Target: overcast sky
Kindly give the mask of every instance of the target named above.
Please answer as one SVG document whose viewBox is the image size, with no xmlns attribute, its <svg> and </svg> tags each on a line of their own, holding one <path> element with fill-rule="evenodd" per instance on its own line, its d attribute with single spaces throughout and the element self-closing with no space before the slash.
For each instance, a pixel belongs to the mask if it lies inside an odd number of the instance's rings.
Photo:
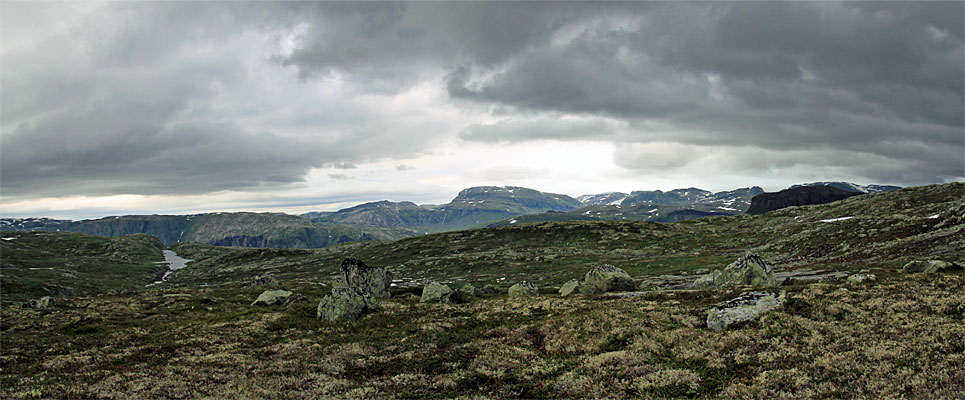
<svg viewBox="0 0 965 400">
<path fill-rule="evenodd" d="M 479 185 L 514 185 L 576 196 L 588 193 L 697 187 L 716 191 L 758 185 L 770 191 L 820 179 L 907 186 L 965 180 L 963 2 L 784 2 L 492 3 L 178 2 L 65 3 L 3 1 L 0 5 L 0 216 L 92 217 L 128 213 L 180 213 L 235 210 L 300 212 L 335 209 L 380 199 L 446 203 L 462 188 Z"/>
</svg>

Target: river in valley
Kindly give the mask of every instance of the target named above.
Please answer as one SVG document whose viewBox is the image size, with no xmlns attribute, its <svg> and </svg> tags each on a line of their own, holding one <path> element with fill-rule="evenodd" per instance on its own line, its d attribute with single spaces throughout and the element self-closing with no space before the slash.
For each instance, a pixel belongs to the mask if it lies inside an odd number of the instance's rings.
<svg viewBox="0 0 965 400">
<path fill-rule="evenodd" d="M 186 267 L 188 262 L 193 261 L 193 260 L 183 258 L 179 256 L 172 250 L 163 250 L 163 254 L 165 258 L 165 262 L 168 266 L 168 270 L 156 280 L 145 286 L 152 286 L 166 281 L 170 274 L 175 271 Z"/>
</svg>

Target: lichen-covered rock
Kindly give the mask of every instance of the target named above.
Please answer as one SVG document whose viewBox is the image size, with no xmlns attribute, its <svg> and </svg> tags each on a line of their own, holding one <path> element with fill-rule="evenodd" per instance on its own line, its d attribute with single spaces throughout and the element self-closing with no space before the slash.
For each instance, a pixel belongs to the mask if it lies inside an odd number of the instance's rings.
<svg viewBox="0 0 965 400">
<path fill-rule="evenodd" d="M 746 285 L 755 286 L 773 286 L 778 284 L 774 273 L 757 254 L 750 254 L 740 258 L 722 270 L 716 270 L 697 279 L 693 284 L 693 288 L 697 289 L 719 287 L 729 287 Z"/>
<path fill-rule="evenodd" d="M 508 291 L 509 296 L 512 297 L 535 296 L 538 295 L 538 287 L 533 283 L 526 281 L 521 282 L 511 286 Z"/>
<path fill-rule="evenodd" d="M 580 284 L 578 280 L 574 279 L 569 281 L 568 281 L 560 288 L 559 292 L 560 296 L 568 296 L 574 294 L 580 294 Z"/>
<path fill-rule="evenodd" d="M 761 315 L 769 311 L 780 308 L 783 303 L 783 298 L 777 296 L 773 293 L 767 292 L 750 292 L 716 306 L 708 311 L 707 321 L 707 325 L 709 329 L 720 331 L 735 323 L 754 320 L 758 319 Z"/>
<path fill-rule="evenodd" d="M 588 294 L 597 294 L 606 292 L 623 291 L 632 291 L 636 289 L 636 284 L 628 274 L 623 270 L 617 267 L 610 265 L 604 265 L 591 269 L 586 275 L 584 281 L 580 288 L 581 293 Z"/>
<path fill-rule="evenodd" d="M 500 292 L 495 286 L 488 284 L 481 288 L 477 288 L 476 292 L 476 296 L 481 297 L 490 297 L 495 295 Z"/>
<path fill-rule="evenodd" d="M 389 290 L 392 280 L 392 273 L 384 268 L 372 267 L 368 266 L 361 261 L 354 259 L 344 259 L 341 265 L 341 270 L 345 285 L 349 287 L 370 295 L 375 298 L 387 298 L 392 297 Z"/>
<path fill-rule="evenodd" d="M 343 287 L 336 287 L 332 289 L 331 294 L 325 297 L 319 304 L 317 310 L 317 318 L 332 322 L 336 321 L 355 320 L 359 318 L 365 313 L 375 308 L 375 300 L 370 294 L 364 293 L 353 288 Z"/>
<path fill-rule="evenodd" d="M 272 286 L 277 284 L 277 280 L 273 275 L 269 273 L 269 274 L 258 275 L 253 278 L 253 285 L 258 286 Z"/>
<path fill-rule="evenodd" d="M 846 280 L 850 283 L 856 283 L 873 282 L 877 280 L 876 275 L 867 273 L 859 273 L 848 276 Z"/>
<path fill-rule="evenodd" d="M 480 289 L 471 284 L 466 284 L 459 289 L 459 290 L 463 295 L 465 297 L 478 297 L 478 293 L 480 292 Z"/>
<path fill-rule="evenodd" d="M 940 260 L 929 260 L 925 261 L 913 261 L 906 264 L 903 269 L 903 273 L 939 273 L 960 271 L 964 268 L 957 263 Z"/>
<path fill-rule="evenodd" d="M 438 302 L 452 304 L 464 301 L 462 293 L 451 289 L 448 285 L 437 283 L 428 283 L 423 289 L 422 295 L 420 299 L 420 303 L 431 302 Z"/>
<path fill-rule="evenodd" d="M 255 301 L 251 304 L 252 306 L 259 305 L 268 306 L 285 305 L 291 302 L 294 298 L 294 293 L 286 290 L 268 290 L 261 293 Z"/>
<path fill-rule="evenodd" d="M 39 299 L 33 299 L 29 300 L 22 305 L 23 308 L 27 308 L 42 309 L 49 307 L 51 302 L 51 296 L 44 296 Z"/>
</svg>

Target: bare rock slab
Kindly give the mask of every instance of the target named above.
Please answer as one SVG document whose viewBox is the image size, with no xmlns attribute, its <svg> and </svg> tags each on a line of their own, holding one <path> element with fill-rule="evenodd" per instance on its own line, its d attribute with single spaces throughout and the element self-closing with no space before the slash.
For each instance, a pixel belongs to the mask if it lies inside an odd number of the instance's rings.
<svg viewBox="0 0 965 400">
<path fill-rule="evenodd" d="M 776 295 L 770 292 L 750 292 L 733 299 L 727 301 L 709 310 L 707 318 L 707 327 L 713 330 L 720 331 L 734 324 L 747 321 L 755 320 L 765 313 L 780 308 L 783 304 L 783 298 Z"/>
</svg>

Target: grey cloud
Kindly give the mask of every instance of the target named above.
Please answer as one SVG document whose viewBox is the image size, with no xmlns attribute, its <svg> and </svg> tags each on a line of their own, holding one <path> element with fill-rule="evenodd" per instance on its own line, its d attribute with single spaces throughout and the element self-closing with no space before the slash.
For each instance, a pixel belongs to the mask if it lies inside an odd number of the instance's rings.
<svg viewBox="0 0 965 400">
<path fill-rule="evenodd" d="M 5 198 L 79 195 L 204 193 L 227 189 L 246 190 L 285 187 L 302 182 L 310 168 L 328 166 L 351 168 L 361 162 L 416 153 L 432 142 L 433 130 L 408 131 L 409 127 L 396 121 L 369 117 L 378 104 L 350 108 L 302 101 L 295 92 L 272 95 L 261 82 L 263 72 L 250 64 L 253 57 L 270 63 L 280 50 L 275 43 L 303 20 L 299 4 L 138 2 L 108 4 L 68 31 L 27 46 L 19 46 L 3 52 L 0 97 L 3 147 L 0 159 L 0 180 Z M 290 89 L 311 91 L 291 76 Z M 16 16 L 4 12 L 4 24 Z M 413 140 L 398 141 L 399 135 Z"/>
<path fill-rule="evenodd" d="M 412 166 L 404 164 L 398 164 L 400 165 L 396 165 L 395 169 L 398 171 L 406 171 L 415 170 L 416 168 Z"/>
</svg>

